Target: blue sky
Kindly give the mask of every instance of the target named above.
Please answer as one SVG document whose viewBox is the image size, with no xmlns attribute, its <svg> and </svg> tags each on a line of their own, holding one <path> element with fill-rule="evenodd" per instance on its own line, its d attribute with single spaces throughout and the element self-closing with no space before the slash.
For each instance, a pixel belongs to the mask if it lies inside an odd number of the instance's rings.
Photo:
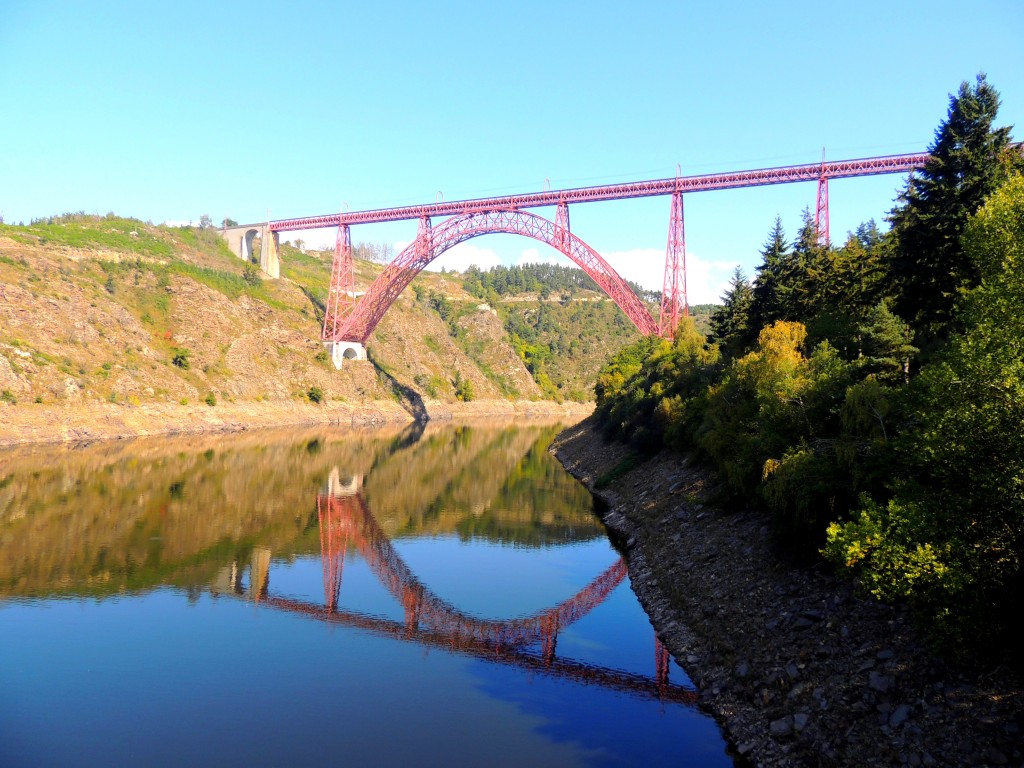
<svg viewBox="0 0 1024 768">
<path fill-rule="evenodd" d="M 636 2 L 232 3 L 59 2 L 4 0 L 0 39 L 0 212 L 9 223 L 66 211 L 114 212 L 156 222 L 230 217 L 244 222 L 431 201 L 652 178 L 689 174 L 814 162 L 824 149 L 832 159 L 924 151 L 947 111 L 949 93 L 982 70 L 1002 95 L 1001 124 L 1016 124 L 1015 138 L 1024 139 L 1024 4 L 1018 0 L 965 2 Z M 735 264 L 753 273 L 762 243 L 777 213 L 794 236 L 804 207 L 815 205 L 815 184 L 693 194 L 685 199 L 690 298 L 692 304 L 716 298 Z M 613 262 L 625 276 L 660 288 L 669 215 L 668 198 L 579 205 L 571 208 L 572 230 Z M 864 220 L 884 218 L 904 180 L 893 176 L 836 181 L 829 187 L 834 241 Z M 532 241 L 504 235 L 473 239 L 446 257 L 446 266 L 562 257 Z M 354 228 L 354 240 L 402 244 L 415 236 L 415 221 Z"/>
</svg>

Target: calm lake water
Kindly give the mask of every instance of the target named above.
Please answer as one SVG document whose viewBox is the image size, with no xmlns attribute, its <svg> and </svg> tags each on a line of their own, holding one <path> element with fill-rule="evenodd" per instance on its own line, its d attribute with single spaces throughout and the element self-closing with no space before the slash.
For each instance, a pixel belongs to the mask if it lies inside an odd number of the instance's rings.
<svg viewBox="0 0 1024 768">
<path fill-rule="evenodd" d="M 431 426 L 367 431 L 260 432 L 224 437 L 132 441 L 74 449 L 37 447 L 0 452 L 0 766 L 365 765 L 591 766 L 617 765 L 730 766 L 732 762 L 716 724 L 694 707 L 691 682 L 661 650 L 649 621 L 630 590 L 624 564 L 595 515 L 593 498 L 546 451 L 558 427 Z"/>
</svg>

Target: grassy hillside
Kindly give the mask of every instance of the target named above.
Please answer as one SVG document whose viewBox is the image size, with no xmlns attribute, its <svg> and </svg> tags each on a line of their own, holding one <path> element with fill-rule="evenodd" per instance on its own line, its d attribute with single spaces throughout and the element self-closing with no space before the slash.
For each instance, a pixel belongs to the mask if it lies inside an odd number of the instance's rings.
<svg viewBox="0 0 1024 768">
<path fill-rule="evenodd" d="M 458 275 L 422 273 L 389 311 L 367 345 L 372 364 L 348 364 L 339 372 L 332 367 L 319 338 L 333 252 L 305 252 L 286 244 L 281 248 L 282 279 L 260 280 L 259 272 L 232 255 L 214 229 L 156 226 L 111 215 L 100 217 L 77 214 L 57 217 L 23 226 L 0 225 L 0 407 L 81 406 L 103 401 L 132 407 L 158 402 L 191 405 L 320 399 L 355 402 L 396 398 L 411 404 L 421 400 L 520 399 L 591 399 L 593 381 L 603 359 L 636 336 L 633 328 L 610 302 L 585 290 L 575 298 L 543 301 L 537 296 L 509 296 L 493 307 L 466 292 Z M 381 264 L 356 260 L 357 288 L 365 290 L 382 269 Z"/>
</svg>

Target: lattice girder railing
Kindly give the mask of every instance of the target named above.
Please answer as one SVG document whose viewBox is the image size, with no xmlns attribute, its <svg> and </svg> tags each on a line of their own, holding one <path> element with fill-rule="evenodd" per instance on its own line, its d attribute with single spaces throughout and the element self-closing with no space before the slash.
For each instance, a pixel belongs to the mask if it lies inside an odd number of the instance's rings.
<svg viewBox="0 0 1024 768">
<path fill-rule="evenodd" d="M 657 333 L 658 325 L 644 304 L 610 265 L 593 249 L 564 227 L 529 212 L 503 209 L 474 213 L 449 219 L 433 229 L 421 222 L 420 233 L 415 241 L 406 248 L 385 268 L 358 303 L 332 340 L 365 343 L 387 310 L 418 273 L 441 254 L 460 243 L 482 235 L 500 233 L 526 236 L 554 247 L 583 269 L 624 312 L 643 335 Z"/>
<path fill-rule="evenodd" d="M 830 179 L 909 172 L 922 167 L 931 155 L 927 153 L 912 154 L 810 163 L 801 165 L 679 177 L 606 185 L 444 202 L 280 220 L 270 222 L 271 231 L 288 231 L 380 222 L 463 215 L 498 209 L 522 209 L 653 196 L 670 195 L 677 191 L 684 193 L 798 182 L 816 182 L 823 177 Z"/>
<path fill-rule="evenodd" d="M 696 691 L 669 683 L 663 684 L 639 674 L 611 669 L 569 659 L 547 658 L 530 653 L 519 647 L 496 647 L 493 643 L 475 641 L 471 639 L 450 637 L 421 629 L 411 634 L 405 624 L 358 612 L 345 610 L 331 610 L 292 598 L 268 595 L 260 605 L 336 626 L 353 628 L 402 641 L 412 640 L 422 646 L 456 651 L 491 662 L 506 663 L 533 673 L 548 674 L 589 685 L 596 685 L 630 694 L 695 706 L 699 697 Z"/>
</svg>

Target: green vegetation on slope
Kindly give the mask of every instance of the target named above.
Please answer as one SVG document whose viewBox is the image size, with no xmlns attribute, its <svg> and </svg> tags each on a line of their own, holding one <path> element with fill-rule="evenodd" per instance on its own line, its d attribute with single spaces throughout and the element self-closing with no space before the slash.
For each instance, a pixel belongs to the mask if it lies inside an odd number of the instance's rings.
<svg viewBox="0 0 1024 768">
<path fill-rule="evenodd" d="M 872 221 L 860 227 L 838 249 L 820 244 L 810 215 L 791 245 L 777 220 L 768 235 L 754 286 L 735 273 L 722 307 L 712 317 L 714 343 L 708 343 L 688 321 L 674 343 L 645 339 L 614 356 L 597 380 L 598 415 L 607 434 L 651 451 L 663 445 L 697 452 L 712 463 L 736 498 L 761 500 L 772 512 L 780 541 L 805 554 L 823 553 L 881 599 L 909 598 L 948 648 L 1007 648 L 1014 598 L 1024 585 L 1021 560 L 1024 529 L 1024 286 L 1020 279 L 1024 228 L 1024 185 L 1021 154 L 1008 148 L 1009 130 L 992 128 L 999 98 L 982 76 L 976 84 L 961 87 L 931 149 L 935 157 L 911 179 L 893 215 L 893 230 L 882 235 Z"/>
<path fill-rule="evenodd" d="M 281 246 L 282 280 L 264 280 L 258 268 L 233 256 L 214 228 L 156 226 L 133 219 L 68 214 L 17 226 L 0 226 L 0 407 L 83 406 L 96 401 L 134 407 L 153 402 L 186 404 L 286 400 L 310 401 L 396 399 L 422 411 L 416 400 L 533 399 L 586 399 L 601 361 L 634 333 L 619 312 L 599 294 L 578 290 L 579 300 L 538 303 L 536 296 L 509 297 L 509 312 L 499 305 L 500 316 L 463 290 L 462 277 L 423 272 L 391 308 L 369 341 L 370 365 L 353 364 L 335 372 L 319 340 L 334 251 L 311 251 L 286 243 Z M 387 248 L 358 244 L 355 252 L 375 259 L 355 261 L 357 289 L 365 290 L 380 273 Z M 557 268 L 552 279 L 567 284 L 585 277 L 579 270 Z M 518 339 L 505 329 L 511 315 L 524 314 Z M 531 307 L 543 322 L 530 320 Z"/>
<path fill-rule="evenodd" d="M 639 337 L 639 332 L 611 300 L 595 299 L 561 303 L 539 302 L 498 304 L 498 310 L 513 346 L 546 397 L 583 401 L 590 400 L 590 389 L 603 360 L 612 352 Z"/>
<path fill-rule="evenodd" d="M 564 299 L 573 298 L 581 293 L 600 294 L 600 288 L 582 269 L 561 264 L 539 263 L 510 266 L 495 266 L 484 272 L 475 266 L 470 266 L 462 276 L 463 288 L 472 296 L 495 303 L 502 297 L 536 294 L 542 301 L 552 297 Z M 637 284 L 627 281 L 629 285 L 642 300 L 655 302 L 660 300 L 660 294 L 647 291 Z"/>
</svg>

